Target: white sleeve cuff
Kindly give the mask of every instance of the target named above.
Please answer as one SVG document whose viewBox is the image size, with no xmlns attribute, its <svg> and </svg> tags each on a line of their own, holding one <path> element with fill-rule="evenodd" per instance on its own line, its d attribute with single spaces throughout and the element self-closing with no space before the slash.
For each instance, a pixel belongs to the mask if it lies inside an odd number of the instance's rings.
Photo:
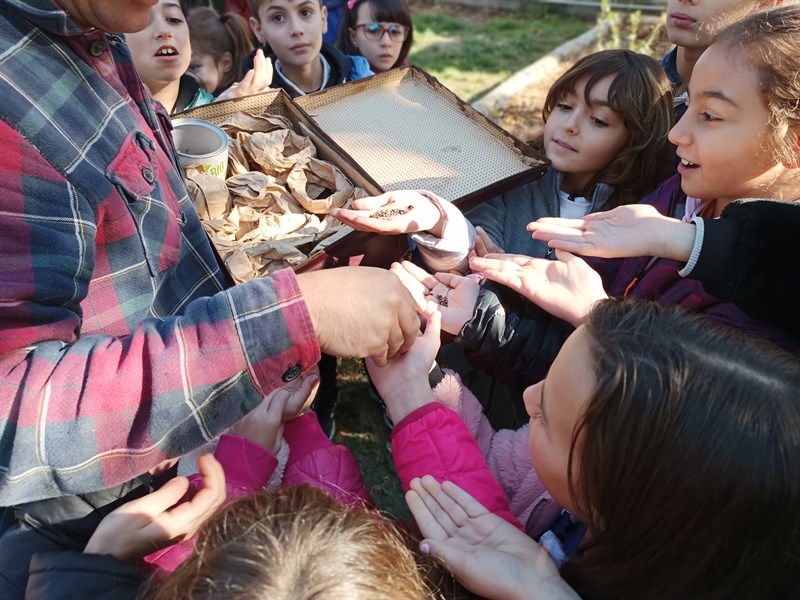
<svg viewBox="0 0 800 600">
<path fill-rule="evenodd" d="M 681 277 L 688 277 L 696 266 L 703 244 L 704 234 L 704 223 L 702 218 L 698 217 L 694 217 L 690 221 L 695 224 L 695 237 L 693 247 L 689 259 L 684 267 L 678 271 Z"/>
<path fill-rule="evenodd" d="M 475 229 L 456 206 L 430 192 L 419 191 L 438 207 L 445 219 L 441 238 L 426 232 L 419 232 L 410 234 L 411 239 L 416 243 L 425 262 L 433 270 L 439 272 L 447 272 L 453 270 L 464 272 L 468 270 L 468 254 L 474 247 Z"/>
</svg>

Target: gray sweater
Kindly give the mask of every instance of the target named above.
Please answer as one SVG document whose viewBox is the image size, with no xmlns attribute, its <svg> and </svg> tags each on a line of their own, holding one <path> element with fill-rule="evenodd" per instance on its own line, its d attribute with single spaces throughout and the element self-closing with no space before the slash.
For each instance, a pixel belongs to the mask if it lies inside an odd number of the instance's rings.
<svg viewBox="0 0 800 600">
<path fill-rule="evenodd" d="M 486 201 L 469 211 L 465 218 L 455 206 L 448 202 L 440 199 L 447 216 L 447 221 L 442 238 L 435 237 L 428 233 L 416 233 L 411 235 L 427 265 L 434 271 L 467 271 L 467 254 L 474 248 L 475 226 L 481 226 L 492 240 L 506 252 L 536 257 L 545 257 L 548 251 L 546 243 L 532 238 L 526 227 L 528 223 L 543 217 L 560 217 L 560 185 L 563 178 L 562 174 L 550 167 L 541 178 Z M 613 192 L 613 188 L 605 184 L 597 184 L 593 195 L 589 212 L 601 211 Z"/>
</svg>

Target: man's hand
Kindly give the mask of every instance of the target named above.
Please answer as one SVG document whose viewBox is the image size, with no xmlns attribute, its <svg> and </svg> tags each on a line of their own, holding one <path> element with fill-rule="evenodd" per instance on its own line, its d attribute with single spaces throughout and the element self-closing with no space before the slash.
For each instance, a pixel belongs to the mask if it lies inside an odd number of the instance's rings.
<svg viewBox="0 0 800 600">
<path fill-rule="evenodd" d="M 395 357 L 384 366 L 380 366 L 370 359 L 365 362 L 371 379 L 385 403 L 388 414 L 394 423 L 397 423 L 410 413 L 424 405 L 434 401 L 428 380 L 428 376 L 440 346 L 440 324 L 441 316 L 431 304 L 426 311 L 427 322 L 425 332 L 418 332 L 415 343 L 407 353 Z"/>
<path fill-rule="evenodd" d="M 336 356 L 355 357 L 372 357 L 378 365 L 385 365 L 388 359 L 409 349 L 414 342 L 419 326 L 414 301 L 395 275 L 386 270 L 372 267 L 342 267 L 299 274 L 297 279 L 316 331 L 322 352 Z"/>
<path fill-rule="evenodd" d="M 535 597 L 566 599 L 579 598 L 560 577 L 556 566 L 546 551 L 525 534 L 500 517 L 490 512 L 461 488 L 451 482 L 438 483 L 431 475 L 420 479 L 413 479 L 406 495 L 407 503 L 425 539 L 420 544 L 421 551 L 442 560 L 445 565 L 462 584 L 475 593 L 490 599 L 519 599 Z"/>
<path fill-rule="evenodd" d="M 285 421 L 293 419 L 305 408 L 310 406 L 319 384 L 319 372 L 317 368 L 277 389 L 265 397 L 262 403 L 240 420 L 231 426 L 229 433 L 245 438 L 260 445 L 274 455 L 278 453 L 283 435 L 283 425 Z"/>
<path fill-rule="evenodd" d="M 444 217 L 438 208 L 427 198 L 416 191 L 406 190 L 389 192 L 378 196 L 359 199 L 354 201 L 351 209 L 333 208 L 330 213 L 333 217 L 357 230 L 387 234 L 398 234 L 428 231 L 437 237 L 441 237 Z"/>
<path fill-rule="evenodd" d="M 85 554 L 110 554 L 123 561 L 137 562 L 147 555 L 162 548 L 188 539 L 208 520 L 223 503 L 226 497 L 225 476 L 221 464 L 211 455 L 202 455 L 197 462 L 204 487 L 198 491 L 190 501 L 177 504 L 189 489 L 189 480 L 184 477 L 177 477 L 169 481 L 157 491 L 123 505 L 105 517 L 97 528 L 84 549 Z"/>
<path fill-rule="evenodd" d="M 655 256 L 685 261 L 689 258 L 694 240 L 694 225 L 661 215 L 652 205 L 638 204 L 621 206 L 607 212 L 591 213 L 580 219 L 544 218 L 528 224 L 527 228 L 535 239 L 547 242 L 550 247 L 582 255 L 610 258 L 622 257 Z"/>
<path fill-rule="evenodd" d="M 217 99 L 218 101 L 242 97 L 268 91 L 273 78 L 273 68 L 271 60 L 264 56 L 263 50 L 258 49 L 254 57 L 253 68 L 249 70 L 241 81 L 233 84 L 228 89 L 221 93 Z"/>
<path fill-rule="evenodd" d="M 556 251 L 557 261 L 512 254 L 491 254 L 482 258 L 478 257 L 470 259 L 470 269 L 483 273 L 486 278 L 506 286 L 519 293 L 551 314 L 578 327 L 597 301 L 608 297 L 603 288 L 600 276 L 581 259 L 567 252 Z"/>
<path fill-rule="evenodd" d="M 458 335 L 465 324 L 472 318 L 480 289 L 479 285 L 473 278 L 460 276 L 447 273 L 438 273 L 432 275 L 408 261 L 400 263 L 394 263 L 390 269 L 400 280 L 413 297 L 419 311 L 424 312 L 428 303 L 433 302 L 442 316 L 442 330 L 453 335 Z"/>
</svg>

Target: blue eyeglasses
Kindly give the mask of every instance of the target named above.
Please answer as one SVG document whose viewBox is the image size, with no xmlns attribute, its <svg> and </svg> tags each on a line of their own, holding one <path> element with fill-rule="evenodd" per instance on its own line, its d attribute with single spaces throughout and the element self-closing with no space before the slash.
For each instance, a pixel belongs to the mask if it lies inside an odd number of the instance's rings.
<svg viewBox="0 0 800 600">
<path fill-rule="evenodd" d="M 368 40 L 377 41 L 381 39 L 386 32 L 392 41 L 401 42 L 406 40 L 409 32 L 409 27 L 394 23 L 388 25 L 384 27 L 381 23 L 377 22 L 370 22 L 372 23 L 360 24 L 353 27 L 354 31 L 363 27 L 364 35 Z"/>
</svg>

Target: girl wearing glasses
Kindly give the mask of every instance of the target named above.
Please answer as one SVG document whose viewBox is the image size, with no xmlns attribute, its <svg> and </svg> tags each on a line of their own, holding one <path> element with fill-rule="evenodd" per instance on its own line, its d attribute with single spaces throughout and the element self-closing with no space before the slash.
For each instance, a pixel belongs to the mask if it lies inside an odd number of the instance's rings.
<svg viewBox="0 0 800 600">
<path fill-rule="evenodd" d="M 377 73 L 405 64 L 412 43 L 413 31 L 411 15 L 405 0 L 348 0 L 347 8 L 341 22 L 338 46 L 346 55 L 360 55 L 367 59 L 372 70 Z"/>
</svg>

